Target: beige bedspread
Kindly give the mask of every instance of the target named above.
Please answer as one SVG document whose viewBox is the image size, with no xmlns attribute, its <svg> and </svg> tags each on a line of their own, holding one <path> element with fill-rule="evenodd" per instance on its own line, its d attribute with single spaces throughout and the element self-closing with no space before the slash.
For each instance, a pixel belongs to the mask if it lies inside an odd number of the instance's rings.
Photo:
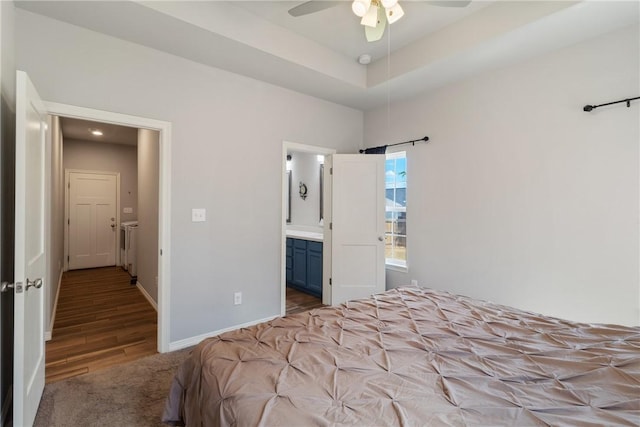
<svg viewBox="0 0 640 427">
<path fill-rule="evenodd" d="M 163 420 L 169 424 L 195 426 L 277 426 L 382 425 L 435 426 L 640 425 L 640 328 L 576 323 L 538 315 L 429 289 L 401 288 L 336 307 L 318 309 L 231 332 L 203 341 L 180 368 L 173 383 Z"/>
</svg>

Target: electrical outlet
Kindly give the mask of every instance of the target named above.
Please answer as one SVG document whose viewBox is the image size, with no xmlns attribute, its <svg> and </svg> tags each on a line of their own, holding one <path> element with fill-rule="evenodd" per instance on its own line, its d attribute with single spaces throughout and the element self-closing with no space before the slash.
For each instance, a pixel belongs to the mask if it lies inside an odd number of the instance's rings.
<svg viewBox="0 0 640 427">
<path fill-rule="evenodd" d="M 240 292 L 235 292 L 234 295 L 234 305 L 238 305 L 242 304 L 242 293 Z"/>
<path fill-rule="evenodd" d="M 411 286 L 413 286 L 417 287 L 418 285 L 418 281 L 416 279 L 412 279 L 411 282 Z"/>
</svg>

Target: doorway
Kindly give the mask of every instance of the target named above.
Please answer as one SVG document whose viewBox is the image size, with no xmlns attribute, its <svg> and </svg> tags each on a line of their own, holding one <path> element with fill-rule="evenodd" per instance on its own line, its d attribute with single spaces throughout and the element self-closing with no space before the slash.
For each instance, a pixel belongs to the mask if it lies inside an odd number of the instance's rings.
<svg viewBox="0 0 640 427">
<path fill-rule="evenodd" d="M 304 306 L 317 306 L 319 302 L 330 305 L 330 298 L 323 285 L 325 273 L 322 258 L 329 247 L 324 240 L 324 223 L 322 215 L 325 209 L 326 197 L 324 197 L 323 178 L 323 160 L 325 156 L 336 154 L 334 149 L 283 141 L 282 152 L 282 189 L 281 290 L 281 316 L 291 312 L 295 305 L 303 301 Z M 305 159 L 301 163 L 305 165 L 306 173 L 298 175 L 293 169 L 297 159 Z M 287 282 L 295 282 L 297 288 L 288 296 Z M 306 296 L 313 295 L 317 296 L 317 290 L 321 291 L 321 300 L 312 301 Z M 303 294 L 296 292 L 302 290 Z"/>
<path fill-rule="evenodd" d="M 46 381 L 51 382 L 156 353 L 158 347 L 157 317 L 158 237 L 158 132 L 91 121 L 56 116 L 51 118 L 51 152 L 60 147 L 63 154 L 61 162 L 51 161 L 52 187 L 51 218 L 60 218 L 59 211 L 64 209 L 64 253 L 55 221 L 51 224 L 50 251 L 52 264 L 64 256 L 64 271 L 57 287 L 52 283 L 50 293 L 55 292 L 55 303 L 51 310 L 51 337 L 46 346 Z M 126 265 L 122 267 L 119 239 L 128 245 Z M 64 170 L 64 186 L 59 189 L 56 180 Z M 126 225 L 132 230 L 122 239 L 120 229 Z M 64 192 L 64 208 L 55 202 Z"/>
<path fill-rule="evenodd" d="M 157 295 L 155 303 L 157 310 L 157 351 L 162 352 L 169 351 L 169 308 L 170 286 L 170 180 L 171 123 L 141 117 L 97 110 L 57 103 L 45 102 L 45 106 L 49 114 L 61 117 L 93 121 L 157 132 L 158 172 L 158 189 L 156 202 L 157 210 L 157 249 L 153 251 L 157 257 L 157 275 L 151 279 L 157 283 Z"/>
</svg>

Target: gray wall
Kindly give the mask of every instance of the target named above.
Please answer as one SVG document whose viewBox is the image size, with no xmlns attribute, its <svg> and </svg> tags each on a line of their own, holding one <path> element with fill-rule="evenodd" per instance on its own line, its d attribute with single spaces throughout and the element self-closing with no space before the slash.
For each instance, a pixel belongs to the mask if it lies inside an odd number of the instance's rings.
<svg viewBox="0 0 640 427">
<path fill-rule="evenodd" d="M 526 62 L 472 78 L 406 102 L 391 105 L 389 122 L 386 108 L 365 113 L 365 141 L 367 147 L 429 135 L 432 141 L 408 148 L 408 273 L 388 272 L 387 283 L 395 287 L 417 279 L 420 285 L 438 288 L 556 316 L 590 322 L 639 324 L 639 178 L 640 102 L 584 112 L 581 107 L 636 96 L 640 93 L 639 78 L 640 33 L 636 25 Z"/>
<path fill-rule="evenodd" d="M 280 307 L 282 148 L 282 140 L 333 148 L 340 152 L 356 152 L 362 142 L 362 112 L 261 82 L 27 12 L 17 10 L 17 64 L 29 74 L 45 100 L 169 121 L 172 125 L 171 182 L 171 275 L 170 336 L 172 342 L 278 314 Z M 191 208 L 206 208 L 207 222 L 191 223 Z M 243 291 L 243 305 L 233 305 L 233 293 Z"/>
<path fill-rule="evenodd" d="M 139 128 L 138 133 L 138 209 L 137 252 L 137 272 L 138 282 L 157 304 L 158 248 L 158 223 L 159 183 L 159 132 Z"/>
<path fill-rule="evenodd" d="M 49 168 L 51 178 L 49 192 L 50 220 L 47 234 L 49 255 L 48 260 L 48 286 L 45 290 L 47 298 L 45 306 L 46 310 L 45 317 L 50 322 L 46 326 L 46 331 L 51 332 L 53 328 L 53 322 L 54 306 L 64 264 L 64 179 L 63 156 L 63 140 L 59 117 L 51 115 L 49 120 L 50 136 L 48 147 Z"/>
<path fill-rule="evenodd" d="M 15 142 L 15 46 L 14 37 L 15 11 L 13 2 L 0 1 L 0 8 L 0 281 L 14 282 L 14 218 Z M 0 424 L 4 425 L 6 419 L 10 419 L 12 410 L 11 399 L 12 399 L 11 388 L 13 381 L 13 293 L 0 293 L 0 356 L 0 408 L 8 407 L 8 412 L 0 414 Z"/>
<path fill-rule="evenodd" d="M 136 220 L 138 216 L 138 193 L 137 150 L 135 146 L 88 141 L 64 140 L 64 168 L 116 172 L 120 172 L 120 222 Z M 122 211 L 126 207 L 133 207 L 133 213 L 127 215 Z"/>
</svg>

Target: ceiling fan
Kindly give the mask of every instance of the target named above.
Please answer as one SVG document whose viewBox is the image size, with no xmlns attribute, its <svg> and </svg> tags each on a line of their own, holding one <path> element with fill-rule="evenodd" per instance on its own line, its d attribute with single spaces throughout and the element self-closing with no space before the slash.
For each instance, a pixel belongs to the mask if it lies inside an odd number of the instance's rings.
<svg viewBox="0 0 640 427">
<path fill-rule="evenodd" d="M 391 25 L 404 16 L 404 12 L 397 0 L 354 0 L 352 3 L 352 10 L 355 15 L 361 18 L 361 23 L 365 28 L 365 34 L 367 41 L 372 42 L 382 39 L 387 22 Z M 292 17 L 297 17 L 314 13 L 336 6 L 344 2 L 336 1 L 330 1 L 310 0 L 288 10 L 288 12 Z M 466 7 L 472 0 L 428 0 L 424 2 L 435 6 L 456 7 Z"/>
</svg>

